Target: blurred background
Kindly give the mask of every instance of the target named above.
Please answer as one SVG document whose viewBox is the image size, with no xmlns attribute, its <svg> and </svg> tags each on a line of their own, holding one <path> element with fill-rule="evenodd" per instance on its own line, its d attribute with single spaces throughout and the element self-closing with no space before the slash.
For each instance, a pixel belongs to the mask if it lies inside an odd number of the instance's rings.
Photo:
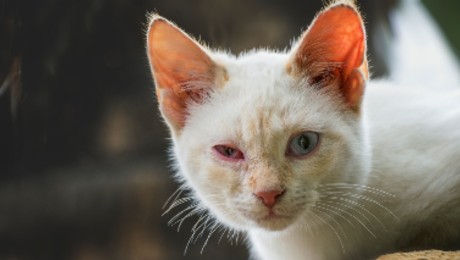
<svg viewBox="0 0 460 260">
<path fill-rule="evenodd" d="M 201 254 L 205 237 L 190 247 L 185 257 L 184 250 L 191 233 L 190 229 L 197 219 L 188 221 L 179 232 L 166 224 L 173 214 L 161 217 L 163 204 L 177 187 L 172 179 L 166 152 L 168 144 L 166 129 L 158 115 L 152 82 L 144 47 L 144 34 L 147 12 L 155 11 L 173 21 L 186 31 L 215 47 L 229 49 L 236 53 L 256 47 L 267 46 L 282 50 L 306 28 L 323 3 L 319 0 L 200 0 L 190 1 L 168 0 L 68 0 L 0 0 L 0 259 L 244 259 L 248 257 L 243 240 L 230 242 L 225 237 L 218 244 L 219 234 L 214 236 Z M 370 59 L 374 76 L 385 76 L 387 69 L 373 46 L 374 30 L 379 23 L 387 24 L 389 11 L 397 5 L 397 1 L 359 1 L 364 14 L 370 41 Z M 455 52 L 460 54 L 460 2 L 455 0 L 427 0 L 423 2 L 441 26 Z"/>
</svg>

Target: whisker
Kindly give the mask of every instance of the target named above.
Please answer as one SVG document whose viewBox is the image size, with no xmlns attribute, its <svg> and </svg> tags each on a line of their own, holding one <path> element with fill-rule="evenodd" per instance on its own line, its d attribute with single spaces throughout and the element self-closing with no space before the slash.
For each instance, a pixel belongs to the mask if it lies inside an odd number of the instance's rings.
<svg viewBox="0 0 460 260">
<path fill-rule="evenodd" d="M 203 236 L 204 233 L 210 225 L 211 224 L 215 222 L 216 221 L 209 221 L 211 220 L 211 216 L 208 215 L 208 216 L 199 229 L 201 229 L 201 231 L 198 235 L 198 236 L 195 237 L 194 243 L 196 243 L 196 242 L 199 238 Z M 198 230 L 197 231 L 198 233 Z"/>
<path fill-rule="evenodd" d="M 193 210 L 197 205 L 195 204 L 193 204 L 189 206 L 179 212 L 175 215 L 168 221 L 168 225 L 170 225 L 170 226 L 180 217 L 186 212 L 190 210 Z"/>
<path fill-rule="evenodd" d="M 191 211 L 186 215 L 179 220 L 178 220 L 171 225 L 173 226 L 177 224 L 178 222 L 179 224 L 177 228 L 178 233 L 179 232 L 182 225 L 185 220 L 195 215 L 201 211 L 203 210 L 200 208 L 196 208 Z"/>
<path fill-rule="evenodd" d="M 229 230 L 232 231 L 228 233 L 227 237 L 231 244 L 232 246 L 233 244 L 234 242 L 236 246 L 238 243 L 239 234 L 234 230 Z"/>
<path fill-rule="evenodd" d="M 322 197 L 324 197 L 332 199 L 339 199 L 338 195 L 342 196 L 346 196 L 358 199 L 359 200 L 366 201 L 371 203 L 386 211 L 388 213 L 394 218 L 398 221 L 400 221 L 400 219 L 389 209 L 383 205 L 379 202 L 367 196 L 360 194 L 358 194 L 346 192 L 342 193 L 340 192 L 338 193 L 332 194 L 332 196 L 328 194 L 325 194 L 327 195 Z"/>
<path fill-rule="evenodd" d="M 305 224 L 300 227 L 305 228 L 305 231 L 309 233 L 311 233 L 309 234 L 313 237 L 314 235 L 312 230 L 309 224 L 307 223 L 309 222 L 305 222 Z"/>
<path fill-rule="evenodd" d="M 217 244 L 221 244 L 220 243 L 224 235 L 228 230 L 229 229 L 225 228 L 222 233 L 217 243 Z"/>
<path fill-rule="evenodd" d="M 355 198 L 370 202 L 371 203 L 378 206 L 379 207 L 387 212 L 394 218 L 398 221 L 400 221 L 399 217 L 398 217 L 389 209 L 377 201 L 373 199 L 366 196 L 360 195 L 355 194 L 350 197 L 355 197 Z"/>
<path fill-rule="evenodd" d="M 321 203 L 317 203 L 314 207 L 316 208 L 330 212 L 331 212 L 336 215 L 340 217 L 346 221 L 350 226 L 354 227 L 354 224 L 347 218 L 338 212 L 330 209 L 330 208 L 325 207 L 325 205 Z"/>
<path fill-rule="evenodd" d="M 317 219 L 311 218 L 309 218 L 309 222 L 310 220 L 315 226 L 319 226 L 318 225 Z M 313 229 L 312 227 L 312 231 L 314 231 L 313 230 L 317 231 L 317 229 Z M 314 237 L 314 233 L 312 232 L 312 234 Z M 307 223 L 306 223 L 306 224 L 310 225 Z"/>
<path fill-rule="evenodd" d="M 204 243 L 200 252 L 200 254 L 202 254 L 204 250 L 204 249 L 208 243 L 210 238 L 214 233 L 220 226 L 220 224 L 216 222 L 215 222 L 213 226 L 212 226 L 210 231 Z"/>
<path fill-rule="evenodd" d="M 365 185 L 359 184 L 338 183 L 331 183 L 327 184 L 322 184 L 319 186 L 320 190 L 349 189 L 363 190 L 376 195 L 387 197 L 391 197 L 395 198 L 396 196 L 393 194 L 383 190 Z"/>
<path fill-rule="evenodd" d="M 358 218 L 354 215 L 344 210 L 334 206 L 329 205 L 322 203 L 318 203 L 318 205 L 321 205 L 325 207 L 339 211 L 353 218 L 354 219 L 362 226 L 375 238 L 376 238 L 376 235 L 368 228 L 366 224 L 365 224 Z"/>
<path fill-rule="evenodd" d="M 165 209 L 169 203 L 170 201 L 174 201 L 178 199 L 177 198 L 181 195 L 184 190 L 183 186 L 181 186 L 175 190 L 168 198 L 164 204 L 162 208 L 163 209 Z M 173 198 L 174 196 L 174 200 Z"/>
<path fill-rule="evenodd" d="M 367 209 L 366 209 L 364 205 L 352 200 L 347 199 L 338 197 L 340 198 L 338 198 L 339 201 L 343 201 L 347 203 L 351 204 L 356 207 L 373 217 L 382 227 L 384 230 L 388 231 L 386 227 L 380 219 L 373 213 Z M 328 200 L 324 202 L 330 202 L 335 204 L 340 205 L 347 207 L 348 207 L 364 217 L 369 223 L 373 224 L 373 220 L 372 222 L 365 214 L 358 210 L 344 203 L 338 202 L 337 202 L 334 200 Z"/>
<path fill-rule="evenodd" d="M 316 214 L 312 212 L 310 213 L 322 222 L 328 226 L 335 235 L 339 242 L 342 249 L 342 252 L 345 253 L 345 249 L 344 244 L 340 236 L 335 229 L 330 223 L 326 221 Z"/>
<path fill-rule="evenodd" d="M 206 217 L 208 217 L 209 216 L 205 213 L 207 212 L 203 212 L 203 213 L 192 228 L 192 233 L 190 237 L 187 242 L 184 252 L 184 256 L 185 256 L 187 251 L 189 247 L 192 242 L 193 240 L 194 242 L 195 235 L 201 226 L 201 223 L 197 229 L 197 227 L 200 222 Z"/>
<path fill-rule="evenodd" d="M 167 214 L 173 209 L 178 206 L 188 202 L 194 199 L 191 197 L 185 197 L 183 198 L 174 200 L 174 201 L 169 207 L 166 211 L 163 212 L 162 216 L 166 215 Z"/>
<path fill-rule="evenodd" d="M 184 250 L 184 256 L 185 256 L 188 250 L 190 244 L 194 237 L 195 233 L 196 232 L 193 232 L 190 237 L 188 241 Z"/>
<path fill-rule="evenodd" d="M 235 231 L 234 232 L 235 236 L 234 240 L 235 238 L 235 245 L 238 245 L 240 237 L 240 234 L 242 233 Z"/>
<path fill-rule="evenodd" d="M 339 216 L 343 218 L 348 221 L 346 218 L 345 218 L 340 214 L 330 210 L 328 210 L 324 208 L 320 207 L 316 207 L 316 205 L 315 204 L 315 209 L 319 212 L 326 216 L 340 228 L 341 232 L 342 233 L 344 234 L 344 238 L 347 238 L 347 235 L 345 231 L 338 221 L 336 219 L 326 212 L 327 211 L 334 213 L 334 214 Z"/>
<path fill-rule="evenodd" d="M 191 232 L 195 233 L 202 225 L 202 223 L 201 223 L 204 219 L 208 217 L 208 213 L 207 215 L 206 212 L 203 212 L 203 213 L 199 218 L 192 228 L 191 231 Z"/>
</svg>

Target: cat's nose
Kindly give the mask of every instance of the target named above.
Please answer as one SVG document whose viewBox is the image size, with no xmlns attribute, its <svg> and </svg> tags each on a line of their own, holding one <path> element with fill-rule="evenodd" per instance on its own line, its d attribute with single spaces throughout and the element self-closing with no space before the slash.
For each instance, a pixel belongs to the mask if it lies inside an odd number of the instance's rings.
<svg viewBox="0 0 460 260">
<path fill-rule="evenodd" d="M 284 194 L 285 190 L 271 190 L 269 191 L 263 191 L 255 192 L 254 194 L 259 198 L 260 198 L 264 205 L 268 207 L 268 208 L 272 208 L 276 203 L 278 198 L 283 194 Z"/>
</svg>

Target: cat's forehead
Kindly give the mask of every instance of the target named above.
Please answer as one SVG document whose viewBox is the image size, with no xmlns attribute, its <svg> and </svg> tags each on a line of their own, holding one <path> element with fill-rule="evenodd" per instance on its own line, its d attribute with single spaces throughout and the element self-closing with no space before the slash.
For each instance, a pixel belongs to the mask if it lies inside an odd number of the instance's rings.
<svg viewBox="0 0 460 260">
<path fill-rule="evenodd" d="M 287 67 L 289 58 L 287 54 L 261 50 L 240 54 L 238 57 L 225 55 L 221 57 L 216 57 L 216 59 L 225 69 L 227 73 L 227 81 L 222 89 L 223 92 L 227 92 L 230 95 L 236 95 L 242 101 L 246 100 L 254 106 L 271 106 L 271 104 L 264 104 L 264 102 L 273 102 L 273 96 L 277 96 L 281 98 L 289 95 L 288 87 L 294 84 L 294 79 L 288 74 Z M 244 105 L 241 101 L 241 105 Z M 254 102 L 256 100 L 259 102 Z"/>
<path fill-rule="evenodd" d="M 276 52 L 265 50 L 253 50 L 236 56 L 222 55 L 217 54 L 215 58 L 226 70 L 233 81 L 247 79 L 249 76 L 253 80 L 258 77 L 264 77 L 259 80 L 272 80 L 287 72 L 286 70 L 288 59 L 288 55 L 285 53 Z"/>
<path fill-rule="evenodd" d="M 195 131 L 199 134 L 203 134 L 205 138 L 228 139 L 239 140 L 245 142 L 263 142 L 268 143 L 275 139 L 281 138 L 288 138 L 292 133 L 304 130 L 319 130 L 324 127 L 326 116 L 333 114 L 327 111 L 334 107 L 329 104 L 327 97 L 311 87 L 304 81 L 300 81 L 292 77 L 287 71 L 287 66 L 289 59 L 287 54 L 260 51 L 246 54 L 239 57 L 229 57 L 215 58 L 227 70 L 228 80 L 225 85 L 214 93 L 207 104 L 196 107 L 191 115 L 190 130 Z"/>
</svg>

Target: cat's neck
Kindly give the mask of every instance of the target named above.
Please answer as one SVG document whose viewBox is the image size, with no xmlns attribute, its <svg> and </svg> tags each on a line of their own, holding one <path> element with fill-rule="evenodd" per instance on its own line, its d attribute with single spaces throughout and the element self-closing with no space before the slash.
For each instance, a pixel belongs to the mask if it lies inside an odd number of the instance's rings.
<svg viewBox="0 0 460 260">
<path fill-rule="evenodd" d="M 390 218 L 382 219 L 380 216 L 379 223 L 374 223 L 371 225 L 382 225 L 378 227 L 370 226 L 369 222 L 361 224 L 357 222 L 349 224 L 354 220 L 350 219 L 346 221 L 344 217 L 334 216 L 330 213 L 327 217 L 327 214 L 317 215 L 310 215 L 308 219 L 299 221 L 288 229 L 276 233 L 259 230 L 253 230 L 249 232 L 253 248 L 263 257 L 260 259 L 282 259 L 289 255 L 289 259 L 316 259 L 320 260 L 341 259 L 365 259 L 371 257 L 375 257 L 375 253 L 380 251 L 387 246 L 389 236 L 394 237 L 398 234 L 390 229 L 395 225 L 395 220 Z M 356 212 L 348 211 L 342 215 L 351 214 L 356 214 Z M 368 229 L 372 229 L 371 233 Z M 388 228 L 384 227 L 385 224 Z"/>
</svg>

